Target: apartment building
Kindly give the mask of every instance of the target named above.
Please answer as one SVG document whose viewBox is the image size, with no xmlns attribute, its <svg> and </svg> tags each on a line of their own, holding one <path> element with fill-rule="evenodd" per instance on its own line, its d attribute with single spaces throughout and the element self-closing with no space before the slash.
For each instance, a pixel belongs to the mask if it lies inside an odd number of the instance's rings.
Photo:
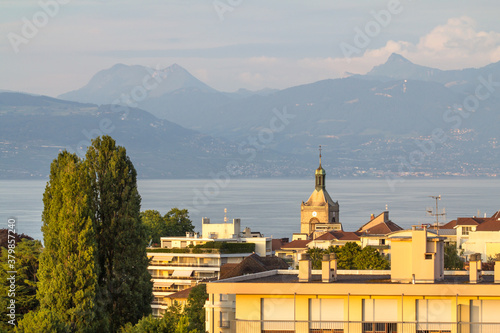
<svg viewBox="0 0 500 333">
<path fill-rule="evenodd" d="M 500 320 L 498 313 L 500 306 L 500 261 L 496 264 L 494 273 L 481 272 L 479 255 L 472 255 L 470 272 L 445 272 L 443 268 L 443 238 L 431 233 L 424 226 L 393 233 L 390 238 L 392 250 L 391 271 L 338 271 L 335 255 L 324 255 L 321 270 L 311 270 L 311 262 L 306 253 L 299 261 L 299 270 L 276 270 L 232 278 L 209 283 L 207 287 L 209 298 L 206 303 L 206 331 L 211 332 L 267 332 L 392 333 L 397 332 L 438 333 L 487 333 L 500 332 Z"/>
</svg>

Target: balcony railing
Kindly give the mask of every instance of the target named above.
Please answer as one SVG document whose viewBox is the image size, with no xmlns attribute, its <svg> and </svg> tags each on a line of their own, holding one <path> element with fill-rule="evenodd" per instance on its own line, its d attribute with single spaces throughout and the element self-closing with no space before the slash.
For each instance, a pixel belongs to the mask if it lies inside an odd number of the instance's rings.
<svg viewBox="0 0 500 333">
<path fill-rule="evenodd" d="M 348 322 L 336 321 L 270 321 L 248 320 L 236 320 L 230 325 L 239 333 L 287 333 L 298 332 L 321 333 L 496 333 L 500 332 L 500 323 L 452 322 L 433 323 L 411 322 L 358 322 L 352 321 Z"/>
</svg>

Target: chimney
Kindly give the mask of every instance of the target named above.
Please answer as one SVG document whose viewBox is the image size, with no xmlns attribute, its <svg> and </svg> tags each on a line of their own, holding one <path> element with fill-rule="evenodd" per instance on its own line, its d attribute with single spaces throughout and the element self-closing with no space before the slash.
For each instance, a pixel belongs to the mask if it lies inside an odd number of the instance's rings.
<svg viewBox="0 0 500 333">
<path fill-rule="evenodd" d="M 370 221 L 371 221 L 375 218 L 374 214 L 371 214 Z"/>
<path fill-rule="evenodd" d="M 311 277 L 312 263 L 311 263 L 309 254 L 305 253 L 302 253 L 299 262 L 299 272 L 298 279 L 299 277 L 299 282 L 309 282 L 311 281 Z"/>
<path fill-rule="evenodd" d="M 481 276 L 481 263 L 482 265 L 481 258 L 481 254 L 479 253 L 474 253 L 476 254 L 471 254 L 469 257 L 469 279 L 470 283 L 476 283 L 480 282 Z"/>
<path fill-rule="evenodd" d="M 330 254 L 325 254 L 323 255 L 322 266 L 322 282 L 326 283 L 336 281 L 337 271 L 337 261 L 335 252 Z"/>
<path fill-rule="evenodd" d="M 494 269 L 494 283 L 500 283 L 500 255 L 498 252 L 496 255 L 496 259 Z"/>
</svg>

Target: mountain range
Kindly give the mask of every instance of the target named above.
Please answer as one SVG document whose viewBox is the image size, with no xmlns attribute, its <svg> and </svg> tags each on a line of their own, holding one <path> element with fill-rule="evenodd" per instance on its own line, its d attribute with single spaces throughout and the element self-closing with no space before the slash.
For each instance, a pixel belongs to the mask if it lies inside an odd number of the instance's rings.
<svg viewBox="0 0 500 333">
<path fill-rule="evenodd" d="M 306 176 L 314 169 L 318 144 L 323 146 L 323 164 L 336 176 L 385 176 L 389 173 L 417 176 L 444 176 L 449 175 L 496 176 L 500 159 L 498 139 L 499 101 L 500 62 L 480 68 L 446 71 L 418 65 L 397 54 L 392 54 L 384 64 L 376 66 L 365 75 L 352 75 L 346 78 L 324 80 L 280 90 L 266 89 L 255 92 L 241 89 L 231 93 L 217 91 L 193 76 L 185 69 L 175 64 L 164 69 L 157 69 L 119 64 L 99 72 L 82 88 L 53 98 L 12 93 L 0 93 L 0 124 L 4 172 L 19 177 L 12 169 L 19 164 L 16 160 L 20 155 L 31 169 L 23 170 L 23 175 L 46 176 L 48 168 L 40 170 L 31 162 L 47 155 L 46 164 L 55 157 L 55 151 L 67 146 L 77 147 L 80 141 L 88 140 L 83 133 L 98 134 L 99 122 L 109 118 L 114 128 L 112 135 L 138 160 L 142 177 L 171 178 L 207 177 L 208 173 L 223 169 L 230 159 L 239 162 L 238 176 Z"/>
</svg>

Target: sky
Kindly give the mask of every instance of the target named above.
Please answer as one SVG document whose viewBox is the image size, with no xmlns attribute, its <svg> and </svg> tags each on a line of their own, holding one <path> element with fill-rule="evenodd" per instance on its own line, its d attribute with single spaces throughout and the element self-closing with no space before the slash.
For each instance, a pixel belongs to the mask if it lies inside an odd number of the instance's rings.
<svg viewBox="0 0 500 333">
<path fill-rule="evenodd" d="M 481 67 L 500 60 L 500 3 L 496 0 L 338 0 L 332 1 L 320 0 L 101 0 L 0 0 L 0 89 L 56 96 L 82 87 L 99 71 L 119 63 L 163 68 L 176 63 L 213 88 L 223 91 L 235 91 L 241 88 L 256 90 L 267 88 L 281 89 L 324 79 L 344 77 L 350 73 L 364 74 L 374 66 L 385 62 L 391 53 L 397 52 L 417 64 L 443 69 L 458 69 L 470 67 Z"/>
</svg>

